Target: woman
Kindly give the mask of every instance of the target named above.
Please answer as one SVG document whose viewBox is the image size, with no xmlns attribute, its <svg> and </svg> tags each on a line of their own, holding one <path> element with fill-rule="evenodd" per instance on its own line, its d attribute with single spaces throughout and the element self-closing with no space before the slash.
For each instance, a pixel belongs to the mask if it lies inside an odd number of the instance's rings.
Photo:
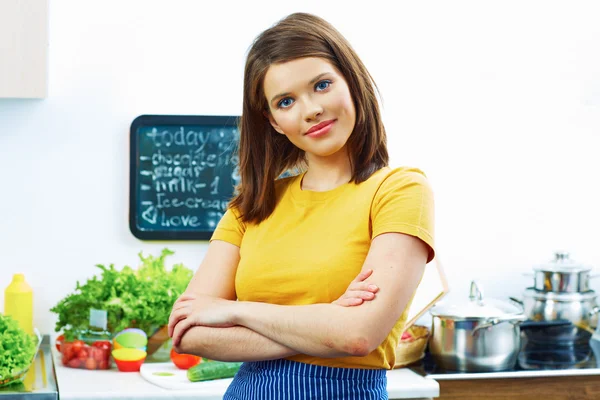
<svg viewBox="0 0 600 400">
<path fill-rule="evenodd" d="M 424 271 L 425 264 L 433 258 L 433 202 L 431 190 L 423 173 L 411 168 L 389 169 L 385 134 L 371 76 L 346 40 L 328 22 L 309 14 L 297 13 L 289 16 L 258 36 L 249 52 L 245 68 L 243 110 L 240 126 L 240 188 L 213 235 L 205 258 L 185 292 L 174 305 L 168 327 L 176 350 L 222 361 L 245 361 L 229 388 L 224 399 L 308 398 L 331 399 L 367 398 L 387 399 L 385 371 L 394 367 L 396 346 L 406 318 L 407 309 Z M 295 176 L 277 179 L 283 172 L 296 169 L 301 172 Z"/>
</svg>

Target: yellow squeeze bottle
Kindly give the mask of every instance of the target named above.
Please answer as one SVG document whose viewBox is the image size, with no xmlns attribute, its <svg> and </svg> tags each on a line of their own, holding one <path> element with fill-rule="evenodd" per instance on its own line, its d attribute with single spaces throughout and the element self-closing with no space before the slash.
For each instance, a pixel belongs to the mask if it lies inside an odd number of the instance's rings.
<svg viewBox="0 0 600 400">
<path fill-rule="evenodd" d="M 24 274 L 13 274 L 13 279 L 10 285 L 5 289 L 4 310 L 4 314 L 12 317 L 26 333 L 33 334 L 33 290 L 25 280 Z"/>
</svg>

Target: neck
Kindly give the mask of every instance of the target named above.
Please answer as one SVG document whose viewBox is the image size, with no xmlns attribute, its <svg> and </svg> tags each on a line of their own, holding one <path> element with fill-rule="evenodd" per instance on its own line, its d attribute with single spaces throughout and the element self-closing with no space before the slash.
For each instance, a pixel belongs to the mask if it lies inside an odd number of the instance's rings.
<svg viewBox="0 0 600 400">
<path fill-rule="evenodd" d="M 308 169 L 302 180 L 302 190 L 325 191 L 331 190 L 341 185 L 349 182 L 352 176 L 351 166 L 349 156 L 345 150 L 326 157 L 319 157 L 312 154 L 307 154 L 308 164 Z"/>
</svg>

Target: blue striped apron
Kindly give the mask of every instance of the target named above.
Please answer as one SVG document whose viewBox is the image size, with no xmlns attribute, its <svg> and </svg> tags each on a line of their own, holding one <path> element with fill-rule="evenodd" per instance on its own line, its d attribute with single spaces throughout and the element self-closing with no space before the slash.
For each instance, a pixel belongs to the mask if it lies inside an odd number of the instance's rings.
<svg viewBox="0 0 600 400">
<path fill-rule="evenodd" d="M 388 400 L 386 371 L 382 369 L 360 369 L 338 368 L 307 364 L 283 359 L 274 360 L 243 363 L 223 397 L 224 400 L 306 400 L 310 399 L 329 400 L 337 399 L 344 400 Z"/>
</svg>

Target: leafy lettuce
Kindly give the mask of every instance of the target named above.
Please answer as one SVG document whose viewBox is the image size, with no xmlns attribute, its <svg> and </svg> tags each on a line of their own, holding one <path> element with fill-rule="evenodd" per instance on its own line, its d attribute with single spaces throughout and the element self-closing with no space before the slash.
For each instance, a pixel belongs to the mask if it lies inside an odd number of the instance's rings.
<svg viewBox="0 0 600 400">
<path fill-rule="evenodd" d="M 0 314 L 0 381 L 12 376 L 28 367 L 31 363 L 35 354 L 38 339 L 22 330 L 17 322 L 9 316 Z"/>
<path fill-rule="evenodd" d="M 107 267 L 103 265 L 96 265 L 101 271 L 101 275 L 92 277 L 83 285 L 77 282 L 75 291 L 61 300 L 49 310 L 59 315 L 55 328 L 56 332 L 63 331 L 66 340 L 72 340 L 82 331 L 88 328 L 89 320 L 89 309 L 94 308 L 108 311 L 108 330 L 114 334 L 128 327 L 134 327 L 144 330 L 150 337 L 157 328 L 167 324 L 172 307 L 177 298 L 184 292 L 193 275 L 193 271 L 180 264 L 175 264 L 169 272 L 164 265 L 166 257 L 175 253 L 168 249 L 163 249 L 159 257 L 139 255 L 142 264 L 136 270 L 126 265 L 121 271 L 115 269 L 113 264 Z"/>
</svg>

